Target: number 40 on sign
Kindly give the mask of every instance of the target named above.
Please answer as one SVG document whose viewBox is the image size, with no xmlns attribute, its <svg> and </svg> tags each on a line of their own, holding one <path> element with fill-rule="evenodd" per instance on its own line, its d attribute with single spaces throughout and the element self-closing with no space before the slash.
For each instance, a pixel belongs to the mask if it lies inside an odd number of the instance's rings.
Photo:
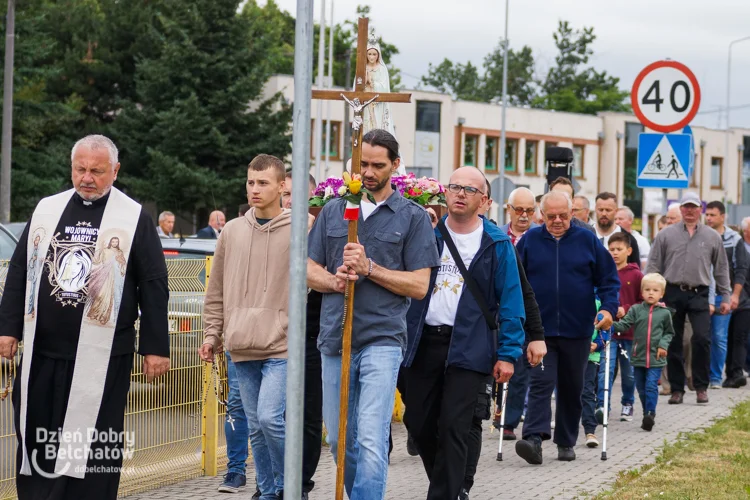
<svg viewBox="0 0 750 500">
<path fill-rule="evenodd" d="M 631 93 L 631 101 L 634 112 L 642 124 L 656 132 L 667 133 L 682 129 L 691 122 L 697 113 L 700 105 L 700 88 L 697 80 L 692 71 L 683 64 L 673 61 L 666 60 L 653 63 L 642 70 L 635 80 Z"/>
</svg>

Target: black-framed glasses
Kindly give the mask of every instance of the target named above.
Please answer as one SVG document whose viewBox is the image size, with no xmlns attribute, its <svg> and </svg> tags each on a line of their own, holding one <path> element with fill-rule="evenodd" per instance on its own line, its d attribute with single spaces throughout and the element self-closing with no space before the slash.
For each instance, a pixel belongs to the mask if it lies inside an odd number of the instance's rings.
<svg viewBox="0 0 750 500">
<path fill-rule="evenodd" d="M 534 208 L 530 208 L 526 209 L 514 206 L 509 204 L 509 207 L 514 210 L 515 214 L 520 216 L 524 214 L 524 213 L 528 215 L 528 216 L 532 216 L 534 213 L 536 209 Z"/>
<path fill-rule="evenodd" d="M 448 191 L 454 194 L 459 194 L 463 190 L 467 196 L 474 196 L 479 193 L 484 194 L 483 192 L 476 188 L 469 186 L 464 186 L 456 184 L 448 184 Z"/>
</svg>

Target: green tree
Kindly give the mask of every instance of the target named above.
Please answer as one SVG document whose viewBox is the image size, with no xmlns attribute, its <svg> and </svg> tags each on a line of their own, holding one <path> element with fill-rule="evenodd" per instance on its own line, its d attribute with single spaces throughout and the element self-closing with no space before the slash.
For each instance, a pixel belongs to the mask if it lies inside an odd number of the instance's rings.
<svg viewBox="0 0 750 500">
<path fill-rule="evenodd" d="M 447 58 L 437 66 L 429 65 L 427 75 L 422 77 L 421 82 L 442 92 L 451 94 L 454 98 L 471 101 L 487 102 L 502 98 L 502 85 L 504 48 L 502 40 L 495 49 L 485 57 L 483 65 L 484 72 L 480 76 L 479 69 L 470 62 L 465 64 L 454 63 Z M 511 48 L 508 52 L 508 94 L 509 102 L 513 105 L 529 105 L 535 95 L 534 74 L 534 58 L 530 47 L 524 46 L 518 53 Z"/>
<path fill-rule="evenodd" d="M 597 72 L 594 68 L 586 67 L 593 52 L 592 45 L 596 38 L 593 27 L 574 30 L 567 21 L 560 21 L 557 30 L 553 36 L 559 53 L 556 57 L 556 66 L 550 69 L 541 85 L 541 95 L 534 99 L 532 105 L 541 108 L 581 113 L 592 114 L 602 111 L 615 111 L 630 112 L 630 106 L 627 101 L 629 92 L 618 89 L 619 79 L 604 72 Z"/>
<path fill-rule="evenodd" d="M 154 23 L 156 39 L 161 40 L 156 54 L 138 59 L 135 69 L 136 99 L 123 100 L 121 111 L 112 125 L 128 168 L 123 170 L 121 181 L 137 198 L 156 201 L 160 208 L 188 211 L 235 206 L 246 199 L 244 188 L 247 164 L 257 154 L 266 153 L 284 158 L 291 150 L 289 131 L 292 110 L 277 95 L 262 101 L 263 86 L 283 56 L 284 44 L 279 35 L 284 30 L 268 31 L 267 17 L 251 6 L 238 15 L 239 0 L 177 0 L 164 2 Z"/>
</svg>

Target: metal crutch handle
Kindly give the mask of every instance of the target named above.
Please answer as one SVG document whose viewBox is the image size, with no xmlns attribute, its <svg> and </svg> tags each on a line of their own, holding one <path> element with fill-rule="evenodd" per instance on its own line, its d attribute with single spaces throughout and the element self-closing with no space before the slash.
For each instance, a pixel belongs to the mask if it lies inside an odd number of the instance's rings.
<svg viewBox="0 0 750 500">
<path fill-rule="evenodd" d="M 499 430 L 500 431 L 498 451 L 496 459 L 498 461 L 503 461 L 502 452 L 504 436 L 504 431 L 506 412 L 505 413 L 506 407 L 507 396 L 509 388 L 509 381 L 503 384 L 502 394 L 501 411 L 500 425 Z"/>
</svg>

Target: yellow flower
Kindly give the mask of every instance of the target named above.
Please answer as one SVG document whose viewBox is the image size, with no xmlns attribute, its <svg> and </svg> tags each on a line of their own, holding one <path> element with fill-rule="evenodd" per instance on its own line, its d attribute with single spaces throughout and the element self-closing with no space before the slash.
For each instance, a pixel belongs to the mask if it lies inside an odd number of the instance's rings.
<svg viewBox="0 0 750 500">
<path fill-rule="evenodd" d="M 350 190 L 352 194 L 359 194 L 360 191 L 362 186 L 362 181 L 360 180 L 354 180 L 350 182 L 349 187 Z"/>
<path fill-rule="evenodd" d="M 349 186 L 352 180 L 350 175 L 348 171 L 344 171 L 343 174 L 344 185 Z"/>
</svg>

